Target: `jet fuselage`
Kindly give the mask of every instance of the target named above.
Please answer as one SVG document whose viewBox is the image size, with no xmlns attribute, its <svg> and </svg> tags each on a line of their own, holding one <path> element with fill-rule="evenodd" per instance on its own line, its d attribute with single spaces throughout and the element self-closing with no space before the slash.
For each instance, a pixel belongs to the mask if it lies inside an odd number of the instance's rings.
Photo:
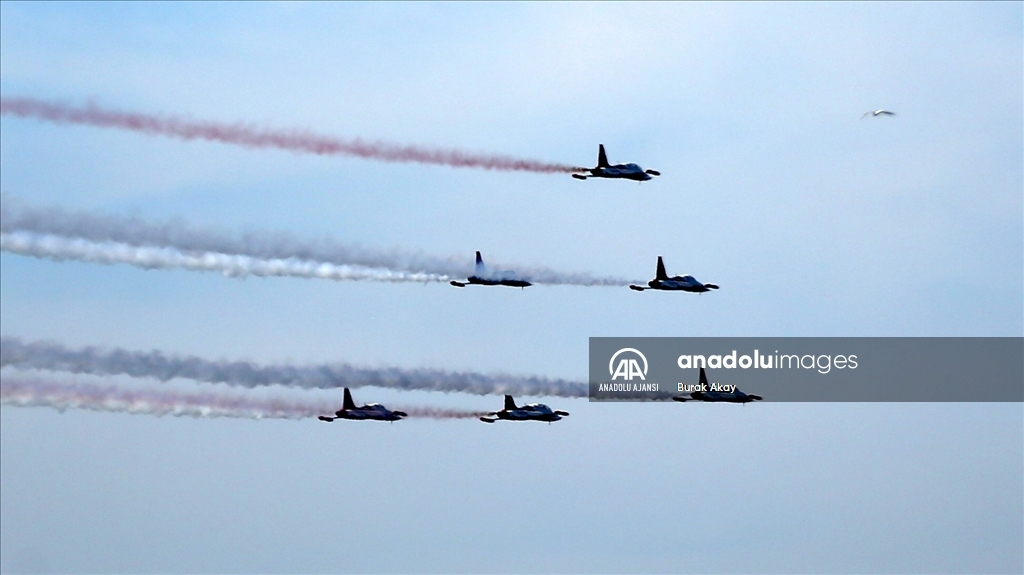
<svg viewBox="0 0 1024 575">
<path fill-rule="evenodd" d="M 465 282 L 458 282 L 461 283 L 467 284 L 486 285 L 490 286 L 497 285 L 502 285 L 512 287 L 527 287 L 532 285 L 532 283 L 525 280 L 504 278 L 491 278 L 474 276 L 470 276 Z"/>
<path fill-rule="evenodd" d="M 628 164 L 622 164 L 605 167 L 590 168 L 588 177 L 594 177 L 618 179 L 627 179 L 637 181 L 647 181 L 652 179 L 652 176 L 647 173 L 637 164 L 632 163 Z"/>
<path fill-rule="evenodd" d="M 511 396 L 506 395 L 505 403 L 505 407 L 502 411 L 493 412 L 481 417 L 480 420 L 486 423 L 493 423 L 498 420 L 521 421 L 535 421 L 552 422 L 560 420 L 570 413 L 563 411 L 556 411 L 543 404 L 531 404 L 523 406 L 516 406 L 514 401 Z"/>
<path fill-rule="evenodd" d="M 649 281 L 648 284 L 651 289 L 670 290 L 677 290 L 698 293 L 710 291 L 710 288 L 706 286 L 691 276 L 675 276 L 671 278 L 662 280 L 656 279 Z"/>
<path fill-rule="evenodd" d="M 371 404 L 351 409 L 346 409 L 338 410 L 335 414 L 336 418 L 352 420 L 398 421 L 407 414 L 403 412 L 398 412 L 392 411 L 379 404 Z"/>
<path fill-rule="evenodd" d="M 494 414 L 499 419 L 522 421 L 533 420 L 551 422 L 559 420 L 563 418 L 546 406 L 541 404 L 526 405 L 521 408 L 512 410 L 503 410 Z"/>
</svg>

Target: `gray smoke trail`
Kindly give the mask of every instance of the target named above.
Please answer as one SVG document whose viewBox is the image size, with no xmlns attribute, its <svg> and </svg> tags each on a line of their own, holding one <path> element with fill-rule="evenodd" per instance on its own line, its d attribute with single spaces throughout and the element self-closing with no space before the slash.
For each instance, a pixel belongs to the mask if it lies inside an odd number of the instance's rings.
<svg viewBox="0 0 1024 575">
<path fill-rule="evenodd" d="M 137 217 L 99 215 L 81 211 L 70 211 L 57 207 L 30 207 L 8 194 L 0 193 L 0 232 L 7 233 L 21 232 L 86 239 L 97 243 L 111 242 L 140 247 L 167 247 L 186 253 L 210 253 L 228 256 L 244 256 L 265 260 L 296 260 L 327 263 L 342 266 L 358 266 L 457 278 L 468 277 L 473 271 L 473 260 L 470 252 L 463 257 L 437 257 L 395 249 L 375 250 L 325 237 L 302 240 L 290 234 L 256 230 L 249 230 L 236 237 L 222 230 L 193 226 L 179 219 L 163 222 L 150 222 Z M 523 276 L 538 284 L 593 286 L 622 286 L 642 281 L 615 277 L 597 277 L 583 273 L 563 273 L 544 267 L 512 266 Z"/>
<path fill-rule="evenodd" d="M 0 233 L 0 250 L 17 254 L 60 261 L 71 260 L 104 264 L 125 264 L 146 269 L 182 269 L 196 271 L 218 272 L 230 277 L 244 277 L 250 275 L 261 277 L 291 277 L 308 279 L 353 280 L 388 282 L 445 282 L 449 280 L 447 276 L 351 266 L 299 260 L 295 258 L 266 260 L 247 256 L 210 253 L 187 254 L 171 247 L 143 247 L 111 242 L 99 242 L 25 232 Z"/>
<path fill-rule="evenodd" d="M 162 416 L 166 415 L 205 418 L 221 417 L 255 419 L 304 419 L 333 414 L 340 406 L 341 401 L 317 400 L 300 401 L 275 398 L 258 398 L 212 392 L 189 392 L 81 384 L 62 384 L 37 380 L 5 377 L 0 382 L 0 404 L 22 407 L 49 407 L 59 410 L 76 409 Z M 411 418 L 454 419 L 478 418 L 483 412 L 427 407 L 404 407 L 395 409 L 406 412 Z"/>
<path fill-rule="evenodd" d="M 588 396 L 588 383 L 535 376 L 490 375 L 471 372 L 454 372 L 436 369 L 363 368 L 343 363 L 333 363 L 309 366 L 281 365 L 261 365 L 246 361 L 212 361 L 193 356 L 168 356 L 158 351 L 142 352 L 119 349 L 104 350 L 93 347 L 70 349 L 53 342 L 24 342 L 19 338 L 3 336 L 0 340 L 0 366 L 106 376 L 124 375 L 168 381 L 176 378 L 246 387 L 280 385 L 311 389 L 355 388 L 369 386 L 406 390 L 461 392 L 479 395 L 499 395 L 503 394 L 581 398 Z"/>
<path fill-rule="evenodd" d="M 452 149 L 434 149 L 383 142 L 369 142 L 359 139 L 345 140 L 297 130 L 262 130 L 240 124 L 227 124 L 205 121 L 195 121 L 172 116 L 158 116 L 100 108 L 90 103 L 82 108 L 28 98 L 0 98 L 0 114 L 22 117 L 30 117 L 52 122 L 114 128 L 155 135 L 162 135 L 185 140 L 202 140 L 233 144 L 251 148 L 272 148 L 319 155 L 344 155 L 389 162 L 430 164 L 503 171 L 521 171 L 539 173 L 571 173 L 584 169 L 569 165 L 493 155 L 474 154 Z"/>
</svg>

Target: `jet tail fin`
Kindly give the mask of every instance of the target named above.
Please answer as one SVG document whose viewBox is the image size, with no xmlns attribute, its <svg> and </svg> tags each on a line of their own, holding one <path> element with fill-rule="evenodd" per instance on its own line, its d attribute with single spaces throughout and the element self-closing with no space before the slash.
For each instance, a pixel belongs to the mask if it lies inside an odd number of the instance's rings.
<svg viewBox="0 0 1024 575">
<path fill-rule="evenodd" d="M 703 385 L 703 386 L 707 386 L 708 382 L 705 372 L 705 370 L 702 366 L 700 369 L 699 378 L 699 383 Z"/>
<path fill-rule="evenodd" d="M 658 256 L 657 263 L 656 275 L 656 279 L 661 280 L 667 280 L 668 278 L 663 261 L 662 256 Z"/>
<path fill-rule="evenodd" d="M 611 167 L 607 157 L 605 149 L 603 144 L 599 144 L 598 165 L 599 168 L 604 168 Z"/>
<path fill-rule="evenodd" d="M 480 251 L 476 251 L 475 268 L 475 273 L 479 276 L 485 274 L 485 266 Z"/>
<path fill-rule="evenodd" d="M 504 410 L 513 410 L 517 409 L 513 396 L 509 395 L 505 395 L 504 406 Z"/>
<path fill-rule="evenodd" d="M 356 406 L 355 405 L 349 390 L 346 386 L 344 389 L 343 410 L 354 410 Z"/>
</svg>

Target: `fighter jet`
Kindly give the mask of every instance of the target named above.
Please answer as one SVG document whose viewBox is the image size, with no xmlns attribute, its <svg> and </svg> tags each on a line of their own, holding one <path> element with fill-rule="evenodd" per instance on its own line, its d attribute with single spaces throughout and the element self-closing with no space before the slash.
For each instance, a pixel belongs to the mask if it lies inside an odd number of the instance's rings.
<svg viewBox="0 0 1024 575">
<path fill-rule="evenodd" d="M 512 395 L 505 395 L 504 405 L 504 409 L 500 411 L 487 414 L 478 419 L 486 423 L 493 423 L 500 419 L 515 421 L 544 421 L 549 422 L 557 421 L 570 414 L 564 411 L 555 411 L 543 404 L 531 404 L 519 407 L 515 403 Z"/>
<path fill-rule="evenodd" d="M 734 385 L 714 384 L 709 385 L 704 368 L 700 367 L 699 385 L 695 386 L 696 389 L 687 395 L 677 396 L 671 398 L 675 401 L 683 402 L 690 401 L 745 403 L 763 399 L 760 395 L 748 394 L 741 391 Z"/>
<path fill-rule="evenodd" d="M 532 285 L 532 283 L 523 279 L 518 277 L 514 271 L 510 270 L 496 271 L 497 272 L 488 271 L 482 260 L 481 254 L 478 250 L 476 253 L 476 264 L 475 273 L 463 282 L 452 280 L 450 284 L 456 287 L 462 288 L 468 285 L 485 285 L 490 286 L 499 285 L 524 288 Z"/>
<path fill-rule="evenodd" d="M 627 179 L 638 181 L 644 181 L 651 180 L 653 176 L 661 176 L 660 172 L 653 170 L 645 170 L 635 163 L 610 165 L 603 144 L 599 144 L 598 165 L 594 168 L 582 170 L 583 173 L 573 173 L 571 177 L 581 180 L 585 180 L 589 177 L 604 178 Z"/>
<path fill-rule="evenodd" d="M 656 274 L 656 278 L 647 283 L 649 287 L 644 287 L 630 284 L 630 289 L 637 291 L 642 291 L 646 289 L 677 291 L 684 291 L 700 293 L 706 292 L 713 289 L 719 289 L 718 285 L 710 283 L 701 283 L 692 276 L 688 275 L 668 277 L 663 262 L 662 256 L 658 256 Z"/>
<path fill-rule="evenodd" d="M 861 118 L 862 119 L 868 116 L 877 117 L 884 115 L 889 116 L 896 116 L 895 112 L 887 111 L 889 110 L 880 109 L 879 110 L 871 111 L 864 113 Z"/>
<path fill-rule="evenodd" d="M 348 388 L 344 388 L 343 407 L 335 413 L 335 417 L 323 416 L 317 418 L 322 421 L 331 422 L 337 419 L 362 420 L 373 420 L 395 422 L 409 415 L 401 411 L 392 411 L 380 404 L 373 403 L 357 407 L 354 402 Z"/>
</svg>

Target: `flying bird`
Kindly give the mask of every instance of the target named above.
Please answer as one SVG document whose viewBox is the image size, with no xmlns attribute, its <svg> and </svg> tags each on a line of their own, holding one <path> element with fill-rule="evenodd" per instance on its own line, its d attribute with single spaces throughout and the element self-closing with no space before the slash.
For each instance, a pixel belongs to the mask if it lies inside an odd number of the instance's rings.
<svg viewBox="0 0 1024 575">
<path fill-rule="evenodd" d="M 869 111 L 862 115 L 861 119 L 862 119 L 870 115 L 876 117 L 883 115 L 892 116 L 896 116 L 895 112 L 890 111 L 882 109 L 873 111 Z"/>
</svg>

